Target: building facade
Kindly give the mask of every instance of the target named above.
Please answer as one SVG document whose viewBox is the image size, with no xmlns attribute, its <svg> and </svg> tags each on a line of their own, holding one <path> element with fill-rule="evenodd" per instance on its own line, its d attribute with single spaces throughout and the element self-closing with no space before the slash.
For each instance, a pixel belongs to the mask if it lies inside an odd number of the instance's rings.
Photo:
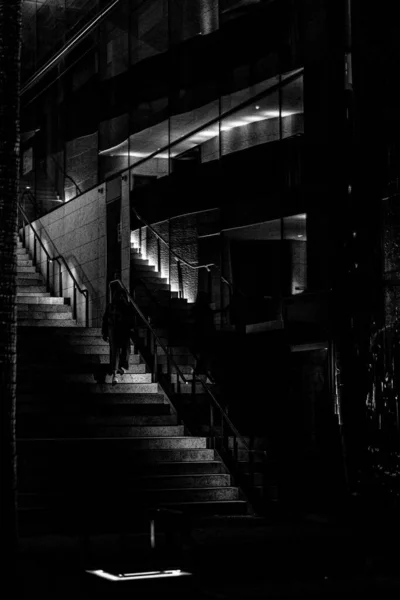
<svg viewBox="0 0 400 600">
<path fill-rule="evenodd" d="M 395 353 L 386 336 L 378 357 L 373 349 L 374 332 L 397 330 L 395 224 L 386 207 L 397 211 L 398 135 L 389 47 L 399 59 L 389 5 L 384 3 L 378 20 L 356 1 L 306 0 L 49 0 L 25 3 L 22 99 L 22 180 L 24 209 L 48 246 L 66 257 L 73 272 L 89 291 L 91 324 L 98 325 L 105 305 L 109 281 L 119 277 L 134 294 L 139 276 L 132 257 L 137 251 L 150 262 L 174 295 L 192 307 L 203 293 L 215 313 L 212 367 L 220 380 L 226 405 L 239 429 L 265 443 L 283 481 L 290 481 L 287 495 L 307 489 L 310 497 L 358 486 L 371 468 L 372 441 L 387 435 L 399 438 L 399 400 L 394 392 L 388 400 L 382 390 L 386 375 L 395 382 Z M 172 330 L 188 328 L 191 322 L 171 314 L 166 318 Z M 369 74 L 378 69 L 382 76 L 381 86 L 372 86 Z M 379 112 L 379 123 L 370 127 L 373 112 Z M 394 110 L 382 111 L 385 96 Z M 65 293 L 71 293 L 71 283 L 64 277 Z"/>
</svg>

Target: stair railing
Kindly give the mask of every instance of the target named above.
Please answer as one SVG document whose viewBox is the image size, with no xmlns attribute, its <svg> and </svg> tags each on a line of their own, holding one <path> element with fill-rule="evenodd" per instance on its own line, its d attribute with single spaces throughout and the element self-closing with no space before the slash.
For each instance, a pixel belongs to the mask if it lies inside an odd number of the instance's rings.
<svg viewBox="0 0 400 600">
<path fill-rule="evenodd" d="M 135 277 L 135 286 L 133 292 L 133 298 L 136 303 L 136 291 L 139 284 L 144 290 L 146 294 L 149 299 L 157 308 L 162 310 L 164 308 L 159 301 L 154 295 L 148 287 L 144 279 L 140 277 Z M 188 353 L 196 360 L 196 365 L 199 364 L 200 360 L 199 356 L 194 352 L 188 348 Z M 212 374 L 206 371 L 206 375 L 209 380 L 214 384 L 215 382 Z M 224 310 L 229 307 L 226 307 Z"/>
<path fill-rule="evenodd" d="M 158 382 L 159 375 L 158 362 L 158 347 L 162 350 L 167 359 L 167 365 L 168 373 L 171 374 L 171 365 L 175 367 L 177 375 L 182 379 L 183 383 L 187 385 L 189 382 L 184 376 L 181 370 L 172 356 L 169 350 L 163 343 L 150 323 L 132 297 L 130 293 L 120 279 L 114 279 L 109 284 L 109 293 L 111 299 L 111 286 L 114 284 L 119 284 L 122 289 L 126 292 L 128 300 L 135 310 L 137 315 L 141 320 L 147 329 L 149 346 L 153 359 L 153 382 Z M 138 323 L 136 319 L 135 328 L 136 333 L 138 330 Z"/>
<path fill-rule="evenodd" d="M 266 470 L 266 452 L 251 448 L 245 439 L 232 422 L 224 408 L 217 399 L 208 384 L 194 370 L 192 375 L 194 384 L 193 391 L 197 382 L 201 384 L 208 402 L 209 433 L 208 438 L 210 447 L 219 453 L 243 489 L 247 489 L 251 497 L 251 488 L 254 484 L 254 458 L 257 453 L 261 458 L 265 472 Z M 109 283 L 110 295 L 112 284 L 118 284 L 126 293 L 129 300 L 154 341 L 148 338 L 148 343 L 150 351 L 154 358 L 153 367 L 153 376 L 155 382 L 159 381 L 157 354 L 157 347 L 161 348 L 167 357 L 168 372 L 167 377 L 171 375 L 171 364 L 176 368 L 178 392 L 179 395 L 179 377 L 186 386 L 189 382 L 184 376 L 176 362 L 171 355 L 170 351 L 161 341 L 156 332 L 132 297 L 126 287 L 118 278 Z M 248 454 L 249 481 L 246 481 L 245 476 L 238 470 L 239 456 L 239 443 Z M 137 324 L 135 334 L 139 339 Z M 232 447 L 229 443 L 232 439 Z"/>
<path fill-rule="evenodd" d="M 59 297 L 63 297 L 63 286 L 62 265 L 63 265 L 73 281 L 73 319 L 77 321 L 77 292 L 79 291 L 85 299 L 85 326 L 89 328 L 89 294 L 87 289 L 81 288 L 64 257 L 59 254 L 56 256 L 51 256 L 41 239 L 33 224 L 28 218 L 19 201 L 18 203 L 18 209 L 22 219 L 22 235 L 24 248 L 26 245 L 26 225 L 30 228 L 33 233 L 33 253 L 32 262 L 35 267 L 37 264 L 37 243 L 40 247 L 46 256 L 46 288 L 49 293 L 51 291 L 50 276 L 50 264 L 53 264 L 53 276 L 52 274 L 53 288 L 55 279 L 54 268 L 56 262 L 58 265 L 58 280 L 59 286 L 58 293 Z"/>
<path fill-rule="evenodd" d="M 209 292 L 211 289 L 211 268 L 215 268 L 219 273 L 219 277 L 222 282 L 228 286 L 229 290 L 229 305 L 231 302 L 234 291 L 246 299 L 246 294 L 225 277 L 222 275 L 220 267 L 214 263 L 209 263 L 201 265 L 194 265 L 180 256 L 171 248 L 169 243 L 147 222 L 145 218 L 140 215 L 134 206 L 130 207 L 138 220 L 153 233 L 157 240 L 158 271 L 161 272 L 161 260 L 160 243 L 164 244 L 167 248 L 170 255 L 174 257 L 178 267 L 179 295 L 183 299 L 183 285 L 181 269 L 181 263 L 193 270 L 198 270 L 205 269 L 209 275 L 209 283 L 208 281 Z"/>
</svg>

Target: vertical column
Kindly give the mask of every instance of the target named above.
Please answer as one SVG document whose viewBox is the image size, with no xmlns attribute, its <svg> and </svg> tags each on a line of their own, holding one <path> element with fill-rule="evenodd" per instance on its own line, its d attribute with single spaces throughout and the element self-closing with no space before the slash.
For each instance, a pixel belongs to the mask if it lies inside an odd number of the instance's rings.
<svg viewBox="0 0 400 600">
<path fill-rule="evenodd" d="M 99 268 L 99 279 L 100 279 L 98 287 L 99 293 L 98 299 L 96 302 L 96 311 L 94 311 L 94 306 L 92 303 L 92 317 L 91 326 L 99 327 L 101 324 L 102 316 L 105 310 L 106 305 L 108 301 L 107 288 L 107 237 L 106 214 L 106 186 L 104 185 L 98 188 L 98 204 L 99 208 L 98 217 L 98 246 Z"/>
<path fill-rule="evenodd" d="M 130 217 L 130 196 L 129 175 L 128 171 L 121 176 L 121 277 L 123 283 L 129 291 L 130 281 L 130 240 L 131 236 Z"/>
</svg>

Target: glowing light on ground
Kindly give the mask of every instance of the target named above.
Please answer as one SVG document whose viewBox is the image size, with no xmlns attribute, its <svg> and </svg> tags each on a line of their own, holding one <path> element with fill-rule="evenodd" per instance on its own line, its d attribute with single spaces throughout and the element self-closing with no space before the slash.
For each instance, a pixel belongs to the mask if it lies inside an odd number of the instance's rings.
<svg viewBox="0 0 400 600">
<path fill-rule="evenodd" d="M 141 580 L 156 579 L 166 578 L 187 576 L 191 576 L 191 573 L 179 570 L 156 571 L 133 573 L 127 573 L 115 574 L 107 572 L 103 570 L 90 570 L 86 572 L 107 580 L 116 582 L 127 581 Z"/>
</svg>

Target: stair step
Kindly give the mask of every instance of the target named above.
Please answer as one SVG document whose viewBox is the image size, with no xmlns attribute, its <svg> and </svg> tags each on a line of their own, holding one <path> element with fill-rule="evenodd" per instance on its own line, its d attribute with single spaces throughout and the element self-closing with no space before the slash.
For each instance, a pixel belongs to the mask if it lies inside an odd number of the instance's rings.
<svg viewBox="0 0 400 600">
<path fill-rule="evenodd" d="M 148 272 L 155 273 L 156 271 L 155 266 L 149 265 L 147 261 L 140 262 L 136 261 L 132 261 L 133 263 L 132 272 L 133 270 L 133 277 L 135 277 L 136 273 L 139 277 L 143 273 Z"/>
<path fill-rule="evenodd" d="M 55 422 L 57 425 L 61 424 L 66 427 L 80 426 L 95 427 L 127 427 L 136 428 L 137 431 L 143 430 L 145 436 L 148 428 L 150 434 L 153 429 L 161 434 L 164 427 L 182 428 L 183 426 L 177 424 L 177 416 L 169 414 L 156 416 L 140 415 L 130 415 L 126 416 L 122 415 L 109 415 L 101 417 L 82 414 L 70 415 L 61 413 L 57 415 L 46 413 L 50 428 Z M 43 424 L 43 418 L 41 414 L 27 414 L 19 414 L 19 423 L 25 425 L 31 425 L 33 429 Z M 176 435 L 183 435 L 183 429 L 176 429 Z"/>
<path fill-rule="evenodd" d="M 35 281 L 36 280 L 29 280 L 27 284 L 25 285 L 21 285 L 17 284 L 16 290 L 17 294 L 23 294 L 30 293 L 28 294 L 36 293 L 40 294 L 45 292 L 46 294 L 47 290 L 45 285 L 37 285 Z"/>
<path fill-rule="evenodd" d="M 130 374 L 118 375 L 119 381 L 119 385 L 125 384 L 142 383 L 152 383 L 152 373 L 137 373 L 135 374 Z M 63 374 L 63 380 L 68 382 L 79 383 L 93 383 L 93 374 L 83 373 L 73 373 L 69 374 Z M 112 379 L 111 380 L 111 375 L 107 375 L 105 380 L 105 384 L 110 384 Z"/>
<path fill-rule="evenodd" d="M 123 502 L 128 502 L 132 507 L 144 501 L 148 504 L 153 505 L 175 502 L 183 503 L 188 502 L 213 502 L 238 500 L 238 489 L 231 487 L 217 487 L 215 488 L 188 488 L 168 489 L 152 489 L 148 490 L 140 489 L 130 491 L 123 488 L 121 490 L 109 488 L 103 491 L 101 500 L 104 504 L 105 500 L 108 505 L 115 508 L 118 503 L 122 490 L 125 497 Z M 75 494 L 71 491 L 69 494 L 55 493 L 18 493 L 18 508 L 67 508 Z M 85 502 L 94 501 L 99 490 L 93 490 L 93 495 L 89 495 L 87 490 L 85 490 Z"/>
<path fill-rule="evenodd" d="M 195 366 L 196 361 L 194 357 L 189 354 L 185 354 L 181 355 L 177 354 L 178 355 L 173 355 L 174 360 L 179 367 L 182 365 L 191 366 Z M 157 359 L 159 365 L 167 366 L 168 360 L 166 355 L 160 353 Z"/>
<path fill-rule="evenodd" d="M 96 444 L 96 453 L 99 447 L 99 452 L 107 447 L 110 452 L 118 450 L 124 451 L 124 453 L 134 453 L 137 451 L 147 450 L 151 451 L 164 450 L 168 451 L 207 450 L 207 438 L 203 437 L 180 436 L 172 437 L 136 437 L 102 438 L 77 438 L 73 437 L 61 438 L 57 438 L 51 437 L 47 438 L 18 438 L 20 444 L 26 439 L 30 444 L 32 447 L 31 452 L 39 452 L 48 447 L 49 442 L 53 444 L 58 443 L 63 447 L 65 452 L 70 452 L 69 446 L 74 443 L 84 447 L 87 443 Z M 58 449 L 51 448 L 53 452 L 58 451 Z M 35 447 L 31 445 L 35 443 Z"/>
<path fill-rule="evenodd" d="M 83 354 L 100 355 L 104 355 L 109 356 L 109 345 L 105 343 L 101 345 L 100 344 L 90 345 L 83 342 L 80 344 L 69 345 L 68 348 L 71 354 L 76 354 L 78 355 Z"/>
<path fill-rule="evenodd" d="M 83 326 L 78 328 L 74 328 L 71 332 L 65 329 L 61 329 L 55 332 L 63 336 L 67 336 L 70 335 L 74 337 L 74 338 L 79 336 L 86 337 L 97 336 L 101 336 L 102 333 L 101 328 L 91 327 L 85 327 Z"/>
<path fill-rule="evenodd" d="M 97 366 L 89 363 L 82 364 L 81 362 L 74 363 L 62 364 L 58 361 L 56 361 L 52 364 L 50 370 L 48 364 L 38 363 L 31 363 L 27 364 L 24 362 L 18 364 L 17 369 L 17 373 L 23 377 L 43 378 L 45 376 L 47 381 L 60 378 L 67 374 L 69 375 L 74 374 L 80 375 L 84 374 L 91 377 L 90 382 L 93 382 L 93 377 L 99 375 Z M 146 366 L 143 362 L 139 364 L 131 364 L 127 373 L 130 374 L 142 374 L 146 373 Z M 101 370 L 104 372 L 108 371 L 106 362 Z"/>
<path fill-rule="evenodd" d="M 68 364 L 66 370 L 70 370 L 76 365 L 82 365 L 82 367 L 88 367 L 92 366 L 94 371 L 94 367 L 99 367 L 109 364 L 109 353 L 99 354 L 91 353 L 89 348 L 89 352 L 85 354 L 79 354 L 74 351 L 73 353 L 65 353 L 68 358 Z M 131 366 L 142 364 L 140 355 L 130 355 L 130 362 Z M 59 357 L 55 356 L 46 356 L 46 362 L 50 364 L 59 364 Z"/>
<path fill-rule="evenodd" d="M 45 423 L 35 423 L 31 421 L 21 422 L 17 426 L 17 434 L 19 439 L 24 438 L 36 439 L 41 438 L 45 439 L 54 438 L 96 438 L 125 437 L 129 438 L 148 437 L 160 437 L 164 438 L 175 437 L 184 435 L 184 426 L 173 425 L 146 426 L 124 425 L 120 424 L 114 425 L 105 424 L 104 426 L 76 423 L 65 424 L 61 418 L 57 424 L 48 418 Z"/>
<path fill-rule="evenodd" d="M 121 439 L 115 438 L 103 439 L 75 439 L 71 438 L 67 440 L 63 439 L 43 440 L 18 439 L 17 443 L 19 459 L 27 465 L 33 465 L 42 462 L 43 466 L 53 465 L 58 469 L 65 468 L 69 469 L 82 462 L 84 456 L 86 463 L 86 468 L 91 469 L 93 465 L 103 463 L 103 472 L 106 465 L 116 460 L 121 468 L 133 468 L 134 462 L 145 464 L 178 461 L 193 462 L 215 460 L 214 450 L 202 448 L 147 448 L 135 446 L 136 439 Z"/>
<path fill-rule="evenodd" d="M 135 397 L 136 402 L 118 402 L 119 398 L 117 395 L 112 401 L 93 404 L 88 406 L 84 404 L 55 404 L 53 396 L 53 404 L 42 402 L 40 396 L 38 401 L 29 403 L 29 401 L 21 402 L 18 407 L 18 415 L 34 415 L 42 417 L 46 414 L 46 419 L 57 416 L 74 417 L 80 417 L 87 414 L 91 409 L 94 414 L 105 417 L 103 418 L 126 416 L 161 417 L 171 416 L 171 406 L 163 401 L 140 401 Z M 24 394 L 27 398 L 30 394 Z M 157 395 L 149 395 L 150 398 Z"/>
<path fill-rule="evenodd" d="M 48 314 L 49 313 L 71 313 L 72 310 L 70 305 L 62 304 L 33 304 L 26 303 L 18 306 L 18 312 L 35 312 L 39 311 L 39 312 Z"/>
<path fill-rule="evenodd" d="M 231 476 L 227 474 L 156 475 L 145 476 L 125 474 L 123 481 L 124 493 L 144 489 L 150 492 L 158 490 L 172 490 L 176 493 L 185 488 L 194 490 L 215 488 L 226 489 L 231 488 Z M 86 475 L 74 471 L 68 474 L 56 471 L 50 474 L 37 472 L 29 473 L 19 478 L 19 492 L 23 494 L 32 493 L 61 492 L 71 486 L 77 486 L 81 475 L 85 478 L 85 482 L 88 487 L 103 495 L 104 488 L 121 485 L 121 479 L 119 474 L 111 475 L 107 474 L 102 478 L 96 480 L 97 474 Z M 171 497 L 166 500 L 172 501 Z"/>
<path fill-rule="evenodd" d="M 139 478 L 143 477 L 147 478 L 154 477 L 166 478 L 175 477 L 190 477 L 216 475 L 222 474 L 230 477 L 229 473 L 224 472 L 225 467 L 221 461 L 212 460 L 202 461 L 188 461 L 182 462 L 178 460 L 173 462 L 164 461 L 159 463 L 131 463 L 128 467 L 117 464 L 112 466 L 112 472 L 115 478 Z M 80 472 L 86 472 L 86 466 L 81 464 L 65 471 L 61 469 L 53 469 L 52 465 L 40 464 L 32 465 L 28 463 L 22 462 L 19 466 L 19 481 L 24 482 L 26 487 L 31 486 L 30 489 L 34 489 L 36 482 L 50 480 L 60 480 L 66 484 L 66 477 L 74 478 L 78 477 Z M 102 481 L 106 481 L 109 477 L 108 470 L 106 473 L 103 464 L 93 464 L 90 472 L 93 478 L 100 476 Z"/>
<path fill-rule="evenodd" d="M 161 291 L 170 291 L 170 285 L 162 280 L 151 281 L 147 279 L 146 279 L 145 283 L 150 292 L 154 295 L 156 292 Z"/>
<path fill-rule="evenodd" d="M 22 296 L 23 295 L 18 295 L 16 299 L 17 304 L 38 304 L 59 305 L 65 305 L 66 303 L 64 298 L 60 297 L 49 297 L 50 295 L 45 296 L 41 295 L 40 296 L 35 294 L 36 295 L 30 296 L 26 295 Z"/>
<path fill-rule="evenodd" d="M 20 257 L 25 256 L 29 257 L 27 250 L 23 247 L 17 247 L 17 256 Z"/>
<path fill-rule="evenodd" d="M 31 291 L 26 287 L 23 288 L 25 289 L 17 289 L 17 297 L 30 297 L 34 296 L 39 298 L 50 297 L 50 292 L 42 291 L 41 290 L 35 291 Z M 38 286 L 36 287 L 41 287 L 45 288 L 45 286 Z"/>
<path fill-rule="evenodd" d="M 31 285 L 31 281 L 34 285 L 36 281 L 37 282 L 43 282 L 43 279 L 40 273 L 36 272 L 37 271 L 31 272 L 19 272 L 19 270 L 17 267 L 17 284 L 18 286 L 25 285 Z"/>
<path fill-rule="evenodd" d="M 141 276 L 144 280 L 146 284 L 152 284 L 150 283 L 159 284 L 167 284 L 169 279 L 161 277 L 157 272 L 148 272 L 144 271 Z"/>
<path fill-rule="evenodd" d="M 128 394 L 157 394 L 159 391 L 159 387 L 157 383 L 125 383 L 121 380 L 117 385 L 112 385 L 105 383 L 104 384 L 98 383 L 86 383 L 76 384 L 70 383 L 68 387 L 70 391 L 75 393 L 79 391 L 82 393 L 111 395 Z"/>
<path fill-rule="evenodd" d="M 63 312 L 37 311 L 33 310 L 29 311 L 18 310 L 18 321 L 23 320 L 27 321 L 32 320 L 36 321 L 45 319 L 52 320 L 61 320 L 68 319 L 75 323 L 72 318 L 72 312 L 70 308 L 68 309 L 70 310 Z"/>
<path fill-rule="evenodd" d="M 147 489 L 163 489 L 167 488 L 175 490 L 183 488 L 189 488 L 193 489 L 202 488 L 216 488 L 231 487 L 231 474 L 196 474 L 180 475 L 147 475 L 136 480 L 141 485 Z"/>
<path fill-rule="evenodd" d="M 104 347 L 109 348 L 109 343 L 104 341 L 100 335 L 89 335 L 85 336 L 80 334 L 72 335 L 68 338 L 67 343 L 71 346 L 85 345 L 86 346 L 100 346 Z"/>
<path fill-rule="evenodd" d="M 181 383 L 172 383 L 172 389 L 175 394 L 193 394 L 193 386 L 191 382 L 190 381 L 188 385 L 183 382 L 179 382 Z M 205 393 L 205 390 L 203 385 L 199 382 L 195 384 L 194 389 L 194 393 L 196 394 L 200 394 Z"/>
<path fill-rule="evenodd" d="M 248 514 L 248 506 L 246 501 L 242 500 L 223 500 L 219 501 L 213 500 L 214 501 L 200 502 L 164 502 L 163 507 L 175 510 L 181 511 L 186 514 L 199 515 L 243 515 Z"/>
<path fill-rule="evenodd" d="M 60 326 L 61 322 L 65 327 L 73 327 L 76 322 L 73 320 L 68 319 L 62 320 L 54 321 L 50 319 L 46 320 L 39 320 L 35 321 L 32 317 L 28 319 L 18 319 L 18 325 L 21 326 L 32 327 L 30 326 L 43 327 L 54 327 L 55 325 Z"/>
<path fill-rule="evenodd" d="M 17 274 L 22 274 L 33 273 L 37 274 L 37 272 L 36 267 L 33 266 L 31 261 L 29 260 L 18 260 L 17 263 Z"/>
<path fill-rule="evenodd" d="M 185 346 L 171 346 L 170 344 L 169 348 L 170 354 L 175 357 L 176 356 L 181 356 L 189 354 L 189 349 Z M 163 350 L 159 345 L 157 348 L 157 353 L 163 355 L 165 354 Z"/>
</svg>

